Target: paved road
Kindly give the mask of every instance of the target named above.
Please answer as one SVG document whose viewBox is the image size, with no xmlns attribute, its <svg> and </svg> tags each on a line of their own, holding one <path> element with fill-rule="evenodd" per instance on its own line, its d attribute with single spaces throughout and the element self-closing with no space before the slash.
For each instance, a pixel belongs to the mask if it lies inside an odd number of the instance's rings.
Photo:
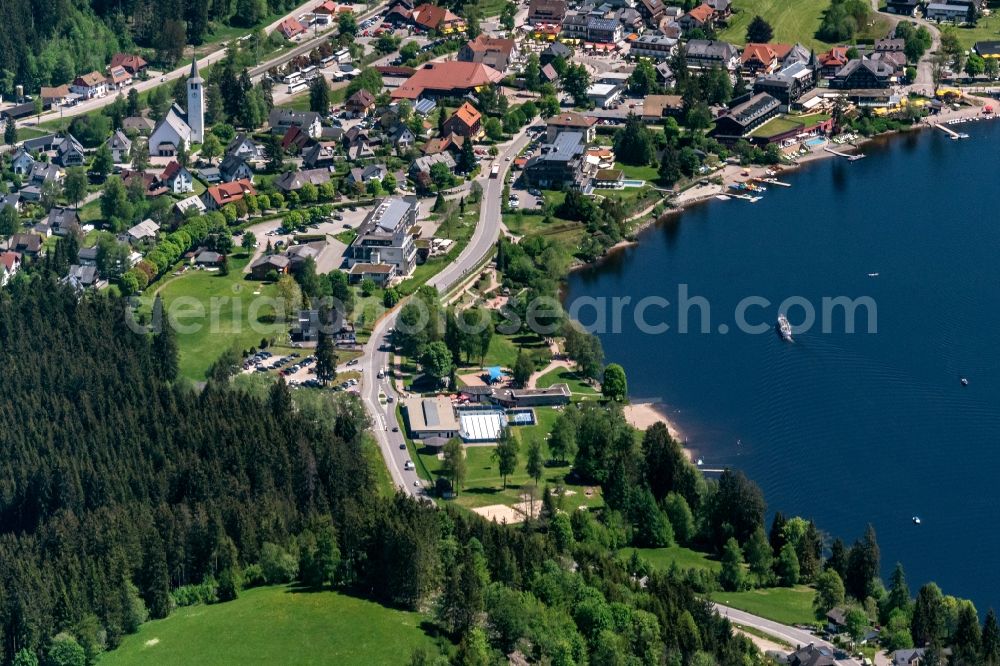
<svg viewBox="0 0 1000 666">
<path fill-rule="evenodd" d="M 732 622 L 758 630 L 785 641 L 793 646 L 805 646 L 811 644 L 833 648 L 831 644 L 809 632 L 756 616 L 746 612 L 718 604 L 713 604 L 714 609 L 721 615 L 728 618 Z M 839 666 L 860 666 L 859 662 L 852 658 L 837 660 Z"/>
<path fill-rule="evenodd" d="M 415 469 L 407 470 L 404 465 L 410 458 L 402 433 L 392 431 L 393 427 L 398 427 L 394 411 L 399 397 L 388 378 L 379 379 L 377 374 L 389 366 L 389 352 L 382 349 L 388 333 L 394 327 L 400 308 L 396 307 L 376 325 L 360 359 L 363 375 L 361 398 L 371 418 L 373 431 L 393 481 L 401 489 L 413 496 L 426 496 L 425 489 Z M 484 166 L 484 175 L 479 178 L 483 188 L 483 197 L 478 224 L 468 245 L 454 262 L 428 282 L 443 293 L 471 271 L 476 265 L 493 247 L 498 237 L 501 223 L 501 205 L 504 177 L 513 159 L 530 141 L 524 129 L 501 149 L 501 153 L 496 159 L 501 166 L 499 178 L 488 178 L 489 168 Z M 379 395 L 391 398 L 393 402 L 388 402 Z"/>
<path fill-rule="evenodd" d="M 41 122 L 68 118 L 95 110 L 113 103 L 118 95 L 109 94 L 104 97 L 85 101 L 68 108 L 62 108 L 42 114 L 38 120 L 35 115 L 18 121 L 19 126 L 31 126 Z M 260 74 L 275 66 L 281 65 L 299 55 L 309 52 L 329 37 L 329 32 L 335 29 L 335 23 L 319 28 L 311 39 L 304 40 L 299 46 L 284 52 L 251 70 L 253 76 L 259 78 Z M 179 67 L 158 77 L 154 77 L 147 81 L 139 82 L 130 87 L 140 92 L 147 91 L 158 86 L 170 83 L 179 78 L 188 76 L 191 63 L 186 61 Z M 309 0 L 264 28 L 264 32 L 270 35 L 285 18 L 298 16 L 311 10 L 320 0 Z M 223 58 L 228 50 L 223 47 L 198 59 L 198 68 L 205 68 Z M 386 4 L 379 4 L 359 16 L 359 22 L 385 8 Z"/>
</svg>

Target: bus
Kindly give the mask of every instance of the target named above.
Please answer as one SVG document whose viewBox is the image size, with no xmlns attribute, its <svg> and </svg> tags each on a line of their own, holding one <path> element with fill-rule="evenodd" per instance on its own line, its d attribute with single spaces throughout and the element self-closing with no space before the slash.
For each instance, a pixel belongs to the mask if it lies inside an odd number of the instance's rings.
<svg viewBox="0 0 1000 666">
<path fill-rule="evenodd" d="M 299 81 L 288 85 L 287 93 L 290 95 L 304 90 L 308 88 L 308 83 L 304 81 Z"/>
<path fill-rule="evenodd" d="M 494 179 L 498 177 L 500 169 L 500 165 L 496 162 L 491 169 L 490 174 L 490 178 Z"/>
<path fill-rule="evenodd" d="M 325 57 L 321 59 L 320 63 L 320 67 L 324 69 L 328 67 L 336 61 L 336 56 L 332 55 Z"/>
<path fill-rule="evenodd" d="M 301 81 L 302 77 L 300 71 L 289 72 L 283 79 L 283 82 L 290 86 L 295 84 Z"/>
<path fill-rule="evenodd" d="M 318 68 L 314 65 L 310 65 L 300 70 L 300 74 L 303 80 L 310 80 L 319 74 Z"/>
</svg>

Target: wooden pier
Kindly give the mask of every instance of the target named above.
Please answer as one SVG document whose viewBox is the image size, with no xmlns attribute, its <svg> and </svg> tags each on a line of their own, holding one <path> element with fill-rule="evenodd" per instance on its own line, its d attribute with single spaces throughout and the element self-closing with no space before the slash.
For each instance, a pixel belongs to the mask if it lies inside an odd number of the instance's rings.
<svg viewBox="0 0 1000 666">
<path fill-rule="evenodd" d="M 854 161 L 862 159 L 865 156 L 862 154 L 851 154 L 836 150 L 827 145 L 823 147 L 825 151 L 834 155 L 846 158 L 850 161 Z"/>
<path fill-rule="evenodd" d="M 969 135 L 965 133 L 961 133 L 957 132 L 946 126 L 942 124 L 934 124 L 935 127 L 949 135 L 953 140 L 961 139 L 965 138 L 969 138 Z"/>
</svg>

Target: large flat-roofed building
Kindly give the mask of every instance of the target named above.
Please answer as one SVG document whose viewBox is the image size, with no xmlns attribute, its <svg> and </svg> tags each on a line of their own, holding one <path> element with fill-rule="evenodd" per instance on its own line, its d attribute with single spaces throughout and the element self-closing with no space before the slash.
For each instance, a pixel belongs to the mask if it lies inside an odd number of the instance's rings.
<svg viewBox="0 0 1000 666">
<path fill-rule="evenodd" d="M 346 250 L 344 256 L 350 269 L 358 263 L 371 264 L 388 264 L 394 267 L 394 273 L 403 276 L 408 275 L 415 267 L 417 253 L 411 232 L 417 218 L 419 205 L 416 196 L 390 197 L 381 200 L 367 216 L 358 229 L 358 235 Z"/>
<path fill-rule="evenodd" d="M 422 439 L 435 437 L 449 439 L 458 435 L 461 427 L 453 405 L 447 397 L 440 396 L 429 398 L 408 398 L 403 400 L 403 406 L 406 413 L 409 433 L 412 439 Z"/>
</svg>

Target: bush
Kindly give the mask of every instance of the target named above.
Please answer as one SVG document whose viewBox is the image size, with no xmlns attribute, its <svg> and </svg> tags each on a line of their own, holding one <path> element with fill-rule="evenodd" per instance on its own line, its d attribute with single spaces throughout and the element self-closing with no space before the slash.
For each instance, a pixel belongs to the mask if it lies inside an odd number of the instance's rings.
<svg viewBox="0 0 1000 666">
<path fill-rule="evenodd" d="M 179 607 L 191 606 L 201 604 L 210 604 L 218 602 L 217 586 L 217 582 L 213 577 L 209 577 L 199 584 L 182 586 L 175 589 L 171 594 L 174 604 Z"/>
</svg>

